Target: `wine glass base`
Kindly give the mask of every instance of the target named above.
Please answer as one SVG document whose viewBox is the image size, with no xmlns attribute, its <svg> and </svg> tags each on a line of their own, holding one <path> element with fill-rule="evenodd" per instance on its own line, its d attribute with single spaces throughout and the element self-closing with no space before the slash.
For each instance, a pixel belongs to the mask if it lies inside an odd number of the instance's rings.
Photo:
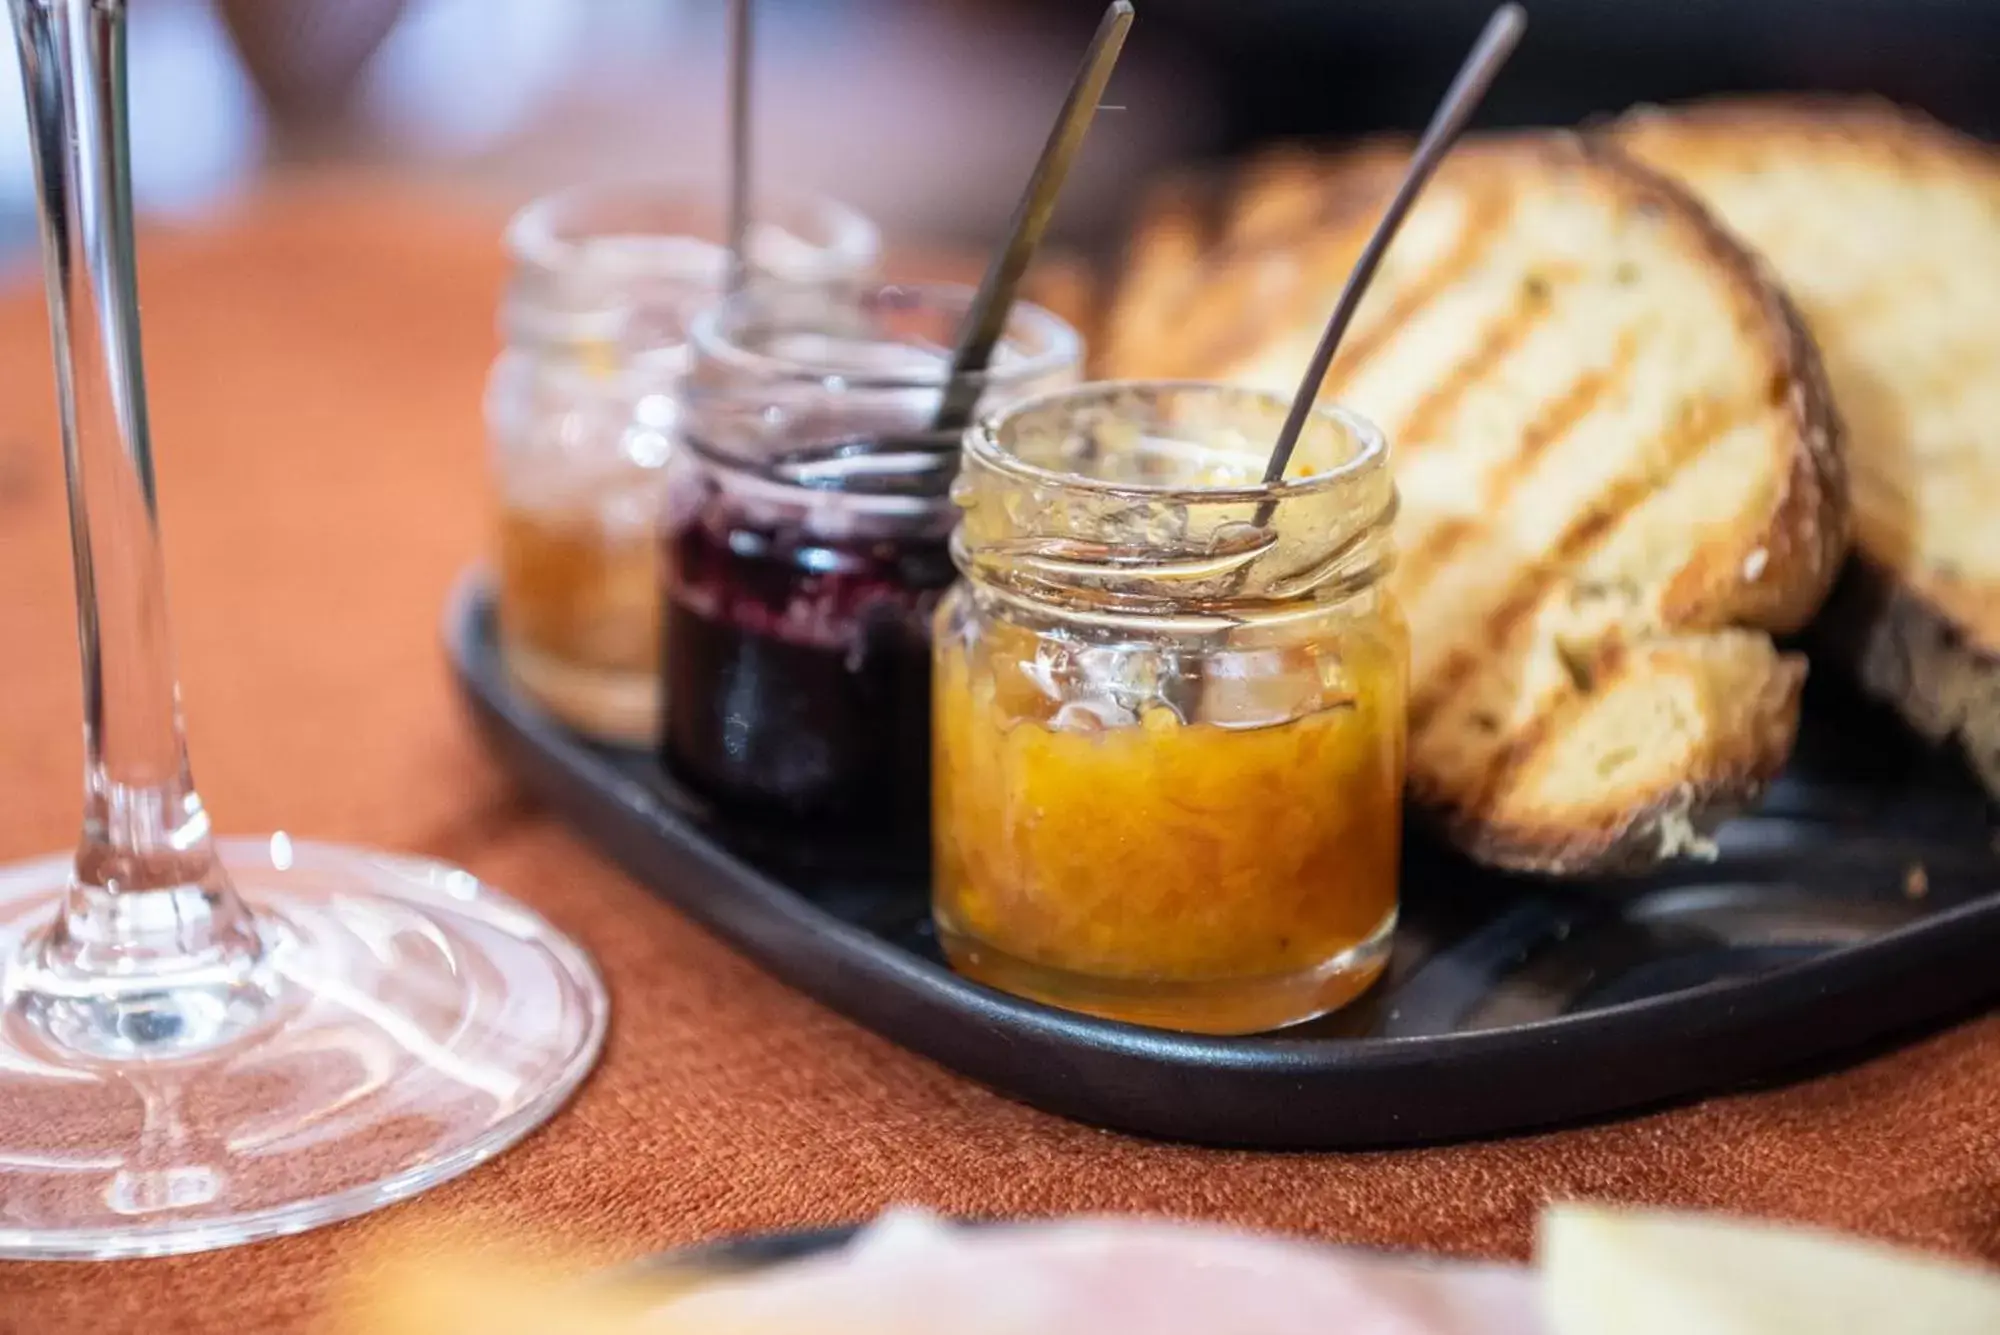
<svg viewBox="0 0 2000 1335">
<path fill-rule="evenodd" d="M 126 1058 L 66 1042 L 24 961 L 56 911 L 72 865 L 66 855 L 0 868 L 0 958 L 6 965 L 0 1005 L 0 1257 L 78 1259 L 160 1255 L 225 1247 L 316 1227 L 403 1199 L 469 1169 L 528 1134 L 562 1104 L 593 1065 L 604 1035 L 608 1000 L 586 955 L 536 914 L 438 861 L 291 841 L 282 834 L 218 845 L 235 886 L 256 915 L 266 948 L 256 984 L 271 998 L 254 1022 L 214 1044 Z"/>
</svg>

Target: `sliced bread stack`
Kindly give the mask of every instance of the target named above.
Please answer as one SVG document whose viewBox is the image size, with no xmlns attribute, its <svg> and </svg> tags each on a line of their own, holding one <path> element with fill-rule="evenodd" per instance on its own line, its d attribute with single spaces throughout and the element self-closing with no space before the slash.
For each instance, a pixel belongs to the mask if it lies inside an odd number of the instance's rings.
<svg viewBox="0 0 2000 1335">
<path fill-rule="evenodd" d="M 1811 341 L 1778 287 L 1687 193 L 1606 146 L 1565 134 L 1468 142 L 1443 168 L 1391 250 L 1324 391 L 1375 420 L 1391 439 L 1402 503 L 1396 585 L 1412 626 L 1411 798 L 1459 847 L 1488 864 L 1559 875 L 1635 870 L 1700 846 L 1715 823 L 1754 800 L 1792 749 L 1805 664 L 1771 639 L 1806 625 L 1828 592 L 1846 545 L 1846 489 L 1837 419 Z M 1260 163 L 1200 233 L 1195 209 L 1170 197 L 1141 230 L 1103 342 L 1103 374 L 1215 378 L 1292 390 L 1402 155 L 1378 144 L 1349 159 Z"/>
<path fill-rule="evenodd" d="M 1824 643 L 1921 732 L 1934 739 L 1956 738 L 1990 791 L 2000 794 L 2000 154 L 1935 123 L 1876 102 L 1740 100 L 1675 111 L 1644 110 L 1627 116 L 1612 132 L 1619 149 L 1686 184 L 1741 239 L 1761 252 L 1801 308 L 1819 345 L 1848 433 L 1856 557 L 1825 622 Z"/>
</svg>

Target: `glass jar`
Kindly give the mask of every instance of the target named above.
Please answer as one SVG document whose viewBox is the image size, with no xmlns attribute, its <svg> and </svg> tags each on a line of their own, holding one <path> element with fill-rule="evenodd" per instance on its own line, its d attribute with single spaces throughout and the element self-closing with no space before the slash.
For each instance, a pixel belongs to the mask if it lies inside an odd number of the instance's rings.
<svg viewBox="0 0 2000 1335">
<path fill-rule="evenodd" d="M 720 296 L 728 266 L 718 192 L 690 182 L 579 187 L 538 201 L 516 216 L 506 234 L 513 268 L 501 315 L 506 346 L 489 376 L 486 409 L 498 495 L 498 609 L 503 653 L 515 684 L 571 725 L 604 741 L 651 747 L 658 737 L 659 627 L 658 517 L 664 500 L 665 464 L 678 431 L 678 391 L 687 366 L 686 330 L 695 313 Z M 881 242 L 874 226 L 842 205 L 810 197 L 761 197 L 749 245 L 754 277 L 838 288 L 866 280 L 878 263 Z"/>
<path fill-rule="evenodd" d="M 1403 619 L 1386 586 L 1395 495 L 1381 433 L 1345 409 L 1322 407 L 1309 421 L 1290 477 L 1270 486 L 1260 476 L 1288 405 L 1280 396 L 1216 384 L 1107 382 L 1031 399 L 969 431 L 956 495 L 964 513 L 952 550 L 965 579 L 939 607 L 935 648 L 934 914 L 943 949 L 958 970 L 1003 990 L 1105 1017 L 1201 1033 L 1251 1033 L 1301 1021 L 1339 1007 L 1363 991 L 1385 965 L 1396 918 L 1408 645 Z"/>
<path fill-rule="evenodd" d="M 971 301 L 972 289 L 952 285 L 878 286 L 849 299 L 797 289 L 751 290 L 728 300 L 695 321 L 684 448 L 676 459 L 668 519 L 663 760 L 687 785 L 739 812 L 770 814 L 854 837 L 898 836 L 922 848 L 929 803 L 930 623 L 938 599 L 955 578 L 947 538 L 957 516 L 948 494 L 963 432 L 935 427 L 952 346 Z M 983 405 L 1075 382 L 1082 341 L 1064 321 L 1039 307 L 1017 302 L 977 395 Z"/>
</svg>

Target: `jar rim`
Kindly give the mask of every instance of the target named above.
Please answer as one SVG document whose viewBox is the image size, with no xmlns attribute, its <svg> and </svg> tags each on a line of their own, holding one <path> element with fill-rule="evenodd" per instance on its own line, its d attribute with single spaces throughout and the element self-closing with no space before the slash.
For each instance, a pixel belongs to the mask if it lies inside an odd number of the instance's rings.
<svg viewBox="0 0 2000 1335">
<path fill-rule="evenodd" d="M 726 194 L 724 183 L 712 174 L 686 172 L 612 178 L 570 185 L 542 195 L 518 209 L 503 230 L 504 246 L 516 262 L 556 273 L 576 266 L 603 235 L 573 227 L 573 216 L 594 205 L 662 206 L 696 217 L 706 208 L 720 213 Z M 809 282 L 869 269 L 878 261 L 883 244 L 878 226 L 854 208 L 822 193 L 777 187 L 757 190 L 757 201 L 780 216 L 810 216 L 825 226 L 825 240 L 806 240 L 811 259 L 785 266 L 789 276 Z M 680 256 L 652 265 L 634 265 L 639 276 L 707 281 L 709 269 Z M 726 241 L 702 235 L 700 228 L 682 227 L 651 233 L 662 237 L 685 238 L 721 249 Z"/>
<path fill-rule="evenodd" d="M 817 503 L 838 504 L 860 512 L 887 516 L 953 512 L 954 508 L 947 490 L 949 478 L 934 491 L 876 490 L 861 486 L 823 485 L 773 471 L 766 462 L 737 455 L 718 448 L 695 433 L 684 433 L 677 443 L 679 449 L 728 482 L 731 487 L 804 503 L 807 498 L 816 498 Z"/>
<path fill-rule="evenodd" d="M 752 285 L 701 311 L 690 324 L 690 342 L 698 358 L 706 358 L 739 371 L 769 379 L 805 383 L 840 382 L 842 388 L 865 391 L 925 390 L 941 388 L 948 381 L 948 365 L 943 359 L 918 371 L 866 372 L 754 350 L 723 333 L 725 323 L 753 303 L 794 294 L 791 289 Z M 1043 350 L 966 377 L 971 384 L 985 387 L 1032 381 L 1082 361 L 1083 337 L 1066 320 L 1036 303 L 1017 299 L 1009 311 L 1003 341 L 1019 332 L 1031 342 L 1044 343 Z M 915 304 L 930 304 L 948 308 L 969 309 L 976 290 L 966 283 L 928 282 L 865 282 L 856 292 L 863 300 L 904 293 Z"/>
<path fill-rule="evenodd" d="M 1219 380 L 1129 378 L 1092 381 L 1080 385 L 1054 389 L 1012 401 L 976 421 L 966 434 L 966 455 L 993 470 L 1022 480 L 1106 496 L 1143 500 L 1184 499 L 1197 502 L 1244 503 L 1311 495 L 1335 488 L 1387 464 L 1387 439 L 1372 421 L 1342 404 L 1316 404 L 1312 416 L 1336 425 L 1358 445 L 1348 458 L 1325 470 L 1272 482 L 1211 486 L 1115 481 L 1030 463 L 1002 446 L 999 433 L 1006 423 L 1069 398 L 1081 404 L 1127 394 L 1205 393 L 1260 401 L 1281 414 L 1290 407 L 1289 395 Z"/>
</svg>

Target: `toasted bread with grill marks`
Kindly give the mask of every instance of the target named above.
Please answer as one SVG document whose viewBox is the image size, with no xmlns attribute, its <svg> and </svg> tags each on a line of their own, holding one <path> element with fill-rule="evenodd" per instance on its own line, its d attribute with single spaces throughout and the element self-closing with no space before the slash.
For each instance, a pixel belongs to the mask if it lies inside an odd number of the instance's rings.
<svg viewBox="0 0 2000 1335">
<path fill-rule="evenodd" d="M 1989 790 L 2000 796 L 2000 470 L 2000 153 L 1917 115 L 1874 100 L 1738 99 L 1676 110 L 1645 109 L 1626 116 L 1611 132 L 1620 148 L 1687 185 L 1739 237 L 1762 253 L 1798 303 L 1822 350 L 1830 383 L 1849 428 L 1856 557 L 1822 627 L 1828 647 L 1847 659 L 1865 685 L 1932 740 L 1957 739 Z"/>
<path fill-rule="evenodd" d="M 1411 797 L 1468 853 L 1490 864 L 1560 875 L 1635 870 L 1701 847 L 1714 824 L 1757 798 L 1792 750 L 1805 662 L 1775 648 L 1770 634 L 1801 628 L 1824 601 L 1845 547 L 1845 486 L 1838 424 L 1809 338 L 1779 290 L 1686 193 L 1610 150 L 1563 134 L 1471 141 L 1446 164 L 1406 223 L 1338 356 L 1324 392 L 1379 422 L 1391 441 L 1401 499 L 1396 586 L 1412 624 Z M 1308 361 L 1322 323 L 1375 218 L 1365 203 L 1283 242 L 1283 255 L 1202 256 L 1177 320 L 1144 348 L 1129 338 L 1114 372 L 1236 379 L 1289 393 Z M 1286 283 L 1260 276 L 1282 262 Z"/>
<path fill-rule="evenodd" d="M 1092 367 L 1099 376 L 1159 375 L 1175 355 L 1178 334 L 1236 323 L 1254 331 L 1270 293 L 1294 286 L 1299 249 L 1323 233 L 1352 224 L 1392 190 L 1408 155 L 1403 140 L 1387 137 L 1361 141 L 1336 154 L 1287 143 L 1263 150 L 1239 163 L 1185 170 L 1163 179 L 1148 192 L 1130 232 L 1113 292 L 1092 349 Z"/>
</svg>

